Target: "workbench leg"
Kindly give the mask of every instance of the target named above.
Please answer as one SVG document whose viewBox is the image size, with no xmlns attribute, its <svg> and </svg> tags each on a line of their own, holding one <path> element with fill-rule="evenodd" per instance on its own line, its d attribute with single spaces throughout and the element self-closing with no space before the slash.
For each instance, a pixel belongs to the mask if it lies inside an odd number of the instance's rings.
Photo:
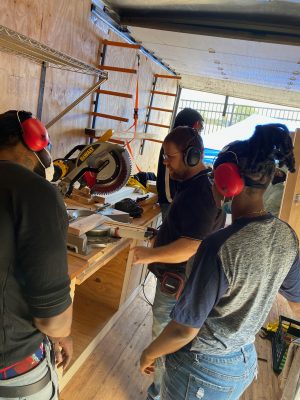
<svg viewBox="0 0 300 400">
<path fill-rule="evenodd" d="M 75 291 L 76 282 L 76 278 L 74 278 L 71 280 L 70 287 L 70 295 L 73 303 L 74 299 Z M 58 376 L 59 384 L 62 380 L 63 376 L 63 369 L 61 366 L 60 368 L 56 368 L 56 371 Z"/>
</svg>

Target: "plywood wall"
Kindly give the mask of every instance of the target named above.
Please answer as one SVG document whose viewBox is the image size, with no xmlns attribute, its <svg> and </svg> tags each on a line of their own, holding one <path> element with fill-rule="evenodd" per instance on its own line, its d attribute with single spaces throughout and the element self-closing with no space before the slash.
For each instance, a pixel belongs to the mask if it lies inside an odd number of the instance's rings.
<svg viewBox="0 0 300 400">
<path fill-rule="evenodd" d="M 71 2 L 46 0 L 2 0 L 0 6 L 0 24 L 23 34 L 76 58 L 95 66 L 99 64 L 103 39 L 122 41 L 115 33 L 111 32 L 105 24 L 92 22 L 90 15 L 90 0 L 75 0 Z M 20 57 L 0 52 L 0 82 L 1 88 L 0 113 L 10 109 L 26 109 L 36 114 L 41 67 L 32 62 Z M 87 75 L 47 68 L 42 121 L 47 123 L 80 95 L 95 82 L 95 78 Z M 60 157 L 67 153 L 74 145 L 87 142 L 83 128 L 90 127 L 91 119 L 87 113 L 93 110 L 91 95 L 48 130 L 53 144 L 53 157 Z M 101 94 L 99 106 L 99 112 L 121 116 L 129 119 L 128 123 L 98 118 L 96 127 L 100 129 L 112 128 L 118 130 L 126 130 L 133 122 L 134 99 L 126 99 Z M 139 52 L 140 56 L 139 81 L 139 132 L 143 131 L 144 124 L 154 73 L 167 74 L 162 68 Z M 114 47 L 108 47 L 105 64 L 127 68 L 137 68 L 137 50 Z M 106 89 L 135 94 L 137 75 L 109 72 L 109 80 L 102 86 Z M 140 167 L 146 171 L 155 171 L 160 145 L 147 142 L 143 156 L 139 156 L 140 141 L 132 142 L 133 151 Z M 173 108 L 174 97 L 157 96 L 153 105 L 168 108 Z M 173 80 L 159 80 L 158 89 L 175 93 L 177 82 Z M 156 123 L 169 124 L 170 113 L 152 113 L 151 120 Z M 165 128 L 149 128 L 148 133 L 157 133 L 159 138 L 163 138 L 168 132 Z"/>
</svg>

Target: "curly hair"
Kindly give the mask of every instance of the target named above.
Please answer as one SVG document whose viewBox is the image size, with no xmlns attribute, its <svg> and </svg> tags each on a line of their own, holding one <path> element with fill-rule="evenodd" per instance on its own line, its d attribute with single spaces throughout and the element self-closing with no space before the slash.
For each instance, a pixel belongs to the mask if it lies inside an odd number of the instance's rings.
<svg viewBox="0 0 300 400">
<path fill-rule="evenodd" d="M 255 182 L 264 185 L 267 180 L 273 175 L 275 168 L 275 163 L 278 162 L 278 167 L 286 166 L 290 172 L 295 172 L 295 160 L 293 150 L 293 146 L 289 130 L 284 124 L 267 124 L 265 125 L 257 125 L 253 134 L 248 140 L 232 142 L 220 152 L 214 164 L 214 169 L 220 165 L 227 162 L 232 162 L 238 165 L 241 174 L 245 179 L 246 186 L 255 186 Z"/>
<path fill-rule="evenodd" d="M 22 141 L 22 128 L 20 124 L 27 119 L 32 117 L 32 113 L 24 111 L 10 110 L 6 112 L 1 114 L 0 115 L 0 148 L 3 148 L 15 146 L 18 142 Z"/>
</svg>

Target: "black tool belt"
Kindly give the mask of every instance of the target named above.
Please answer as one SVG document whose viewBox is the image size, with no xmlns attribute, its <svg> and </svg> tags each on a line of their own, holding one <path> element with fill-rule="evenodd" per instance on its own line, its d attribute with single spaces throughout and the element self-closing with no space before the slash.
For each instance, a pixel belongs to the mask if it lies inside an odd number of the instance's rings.
<svg viewBox="0 0 300 400">
<path fill-rule="evenodd" d="M 157 278 L 160 283 L 160 288 L 163 293 L 167 294 L 171 297 L 174 297 L 177 301 L 184 288 L 186 280 L 185 270 L 184 267 L 175 268 L 171 270 L 167 270 L 159 268 L 151 264 L 148 268 Z"/>
<path fill-rule="evenodd" d="M 17 386 L 13 387 L 9 386 L 1 386 L 0 384 L 0 397 L 6 398 L 10 398 L 27 397 L 35 394 L 42 390 L 51 380 L 51 373 L 49 368 L 48 371 L 45 376 L 38 381 L 34 383 L 28 385 L 22 386 Z M 4 382 L 8 382 L 6 381 L 1 381 Z"/>
</svg>

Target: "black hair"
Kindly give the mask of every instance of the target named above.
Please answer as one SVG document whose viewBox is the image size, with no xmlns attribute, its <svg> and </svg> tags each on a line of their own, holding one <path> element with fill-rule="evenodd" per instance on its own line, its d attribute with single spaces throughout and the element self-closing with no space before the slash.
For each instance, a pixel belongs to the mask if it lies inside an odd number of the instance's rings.
<svg viewBox="0 0 300 400">
<path fill-rule="evenodd" d="M 164 139 L 164 143 L 171 142 L 175 144 L 177 148 L 181 151 L 185 151 L 188 147 L 193 146 L 200 150 L 202 154 L 204 150 L 203 140 L 196 129 L 191 128 L 187 126 L 179 126 L 171 131 Z"/>
<path fill-rule="evenodd" d="M 279 167 L 286 165 L 290 172 L 295 172 L 295 160 L 293 150 L 293 146 L 290 134 L 288 128 L 282 124 L 267 124 L 265 125 L 257 125 L 253 134 L 248 140 L 232 142 L 220 152 L 214 164 L 214 170 L 220 165 L 227 162 L 232 162 L 238 165 L 241 175 L 245 178 L 249 178 L 245 182 L 246 186 L 259 187 L 260 182 L 263 188 L 267 180 L 273 175 L 275 168 L 275 162 L 278 162 Z M 258 185 L 254 185 L 256 181 Z"/>
<path fill-rule="evenodd" d="M 20 124 L 33 115 L 30 112 L 13 110 L 6 111 L 7 112 L 0 114 L 0 148 L 12 147 L 22 140 L 22 128 Z"/>
<path fill-rule="evenodd" d="M 174 123 L 172 130 L 173 129 L 179 126 L 188 126 L 192 128 L 196 122 L 200 121 L 202 125 L 204 121 L 204 120 L 200 113 L 197 111 L 191 108 L 185 108 L 179 112 L 176 117 Z"/>
</svg>

